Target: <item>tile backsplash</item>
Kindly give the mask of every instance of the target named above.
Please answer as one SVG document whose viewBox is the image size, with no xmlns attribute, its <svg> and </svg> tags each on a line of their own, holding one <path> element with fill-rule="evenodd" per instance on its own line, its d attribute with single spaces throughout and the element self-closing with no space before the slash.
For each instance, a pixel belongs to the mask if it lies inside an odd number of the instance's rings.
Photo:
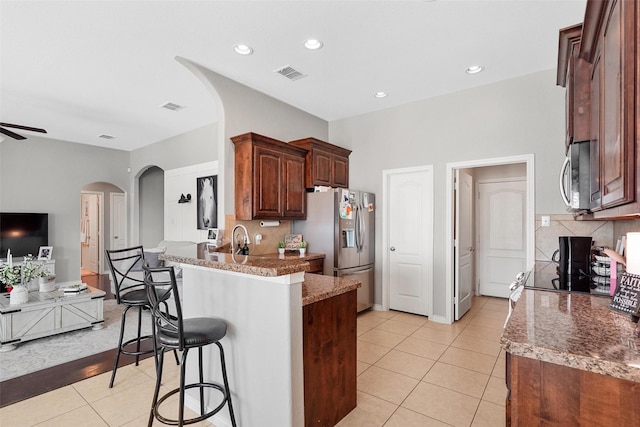
<svg viewBox="0 0 640 427">
<path fill-rule="evenodd" d="M 596 246 L 601 246 L 614 247 L 617 240 L 618 231 L 614 231 L 616 221 L 576 221 L 571 214 L 562 214 L 558 215 L 550 215 L 550 227 L 541 227 L 541 215 L 536 215 L 536 260 L 541 260 L 546 261 L 551 260 L 554 251 L 558 249 L 560 236 L 591 236 L 594 241 Z"/>
</svg>

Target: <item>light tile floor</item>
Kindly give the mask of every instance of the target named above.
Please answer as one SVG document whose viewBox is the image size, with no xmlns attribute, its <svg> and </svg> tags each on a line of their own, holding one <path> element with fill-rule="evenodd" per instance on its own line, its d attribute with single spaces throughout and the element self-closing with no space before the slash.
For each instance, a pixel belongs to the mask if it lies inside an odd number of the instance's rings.
<svg viewBox="0 0 640 427">
<path fill-rule="evenodd" d="M 358 406 L 337 425 L 341 427 L 361 426 L 408 427 L 416 426 L 425 427 L 448 426 L 497 427 L 505 425 L 505 356 L 498 343 L 508 311 L 508 299 L 476 297 L 471 310 L 459 321 L 451 325 L 443 325 L 429 320 L 425 317 L 399 312 L 368 311 L 358 316 Z"/>
<path fill-rule="evenodd" d="M 471 310 L 459 321 L 449 326 L 430 321 L 425 317 L 392 311 L 388 312 L 368 311 L 358 316 L 358 405 L 338 426 L 376 427 L 488 426 L 496 427 L 505 425 L 505 357 L 498 344 L 508 307 L 506 299 L 475 297 Z M 0 409 L 0 427 L 40 426 L 117 426 L 134 427 L 146 425 L 155 379 L 153 359 L 146 359 L 137 367 L 130 365 L 119 369 L 114 388 L 108 389 L 109 372 Z M 177 384 L 178 370 L 168 357 L 165 366 L 163 393 Z M 169 400 L 165 408 L 177 408 L 177 402 Z M 195 426 L 211 426 L 211 423 L 203 422 Z M 167 412 L 164 416 L 176 416 Z"/>
</svg>

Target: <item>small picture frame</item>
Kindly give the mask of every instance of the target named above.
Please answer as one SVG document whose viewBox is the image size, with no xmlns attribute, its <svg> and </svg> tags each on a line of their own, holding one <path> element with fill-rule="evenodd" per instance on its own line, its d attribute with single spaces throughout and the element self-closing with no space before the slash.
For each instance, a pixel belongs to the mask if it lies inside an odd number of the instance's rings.
<svg viewBox="0 0 640 427">
<path fill-rule="evenodd" d="M 51 246 L 40 246 L 38 253 L 38 260 L 51 260 L 52 258 L 53 247 Z"/>
<path fill-rule="evenodd" d="M 216 228 L 211 228 L 209 229 L 208 230 L 208 235 L 207 240 L 208 240 L 212 242 L 217 242 L 218 238 L 218 231 L 220 231 Z"/>
</svg>

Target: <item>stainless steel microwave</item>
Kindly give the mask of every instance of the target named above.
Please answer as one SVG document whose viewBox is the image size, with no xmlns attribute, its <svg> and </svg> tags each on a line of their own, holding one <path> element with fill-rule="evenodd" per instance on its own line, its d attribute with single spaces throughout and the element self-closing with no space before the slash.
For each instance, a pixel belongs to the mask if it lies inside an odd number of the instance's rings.
<svg viewBox="0 0 640 427">
<path fill-rule="evenodd" d="M 590 182 L 591 184 L 590 169 L 590 141 L 584 141 L 571 144 L 561 170 L 560 179 L 560 190 L 563 201 L 571 210 L 589 210 L 591 206 L 590 199 L 591 195 Z"/>
</svg>

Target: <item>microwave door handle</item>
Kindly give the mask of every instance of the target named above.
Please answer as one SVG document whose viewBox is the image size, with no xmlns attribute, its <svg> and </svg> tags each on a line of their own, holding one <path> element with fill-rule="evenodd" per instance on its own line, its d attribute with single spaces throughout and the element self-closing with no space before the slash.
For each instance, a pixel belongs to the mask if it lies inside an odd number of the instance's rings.
<svg viewBox="0 0 640 427">
<path fill-rule="evenodd" d="M 569 168 L 570 164 L 570 158 L 566 157 L 562 166 L 561 170 L 559 183 L 561 196 L 566 206 L 571 206 L 571 202 L 567 193 L 567 189 L 565 184 L 567 183 L 565 178 L 567 173 L 567 169 Z"/>
</svg>

